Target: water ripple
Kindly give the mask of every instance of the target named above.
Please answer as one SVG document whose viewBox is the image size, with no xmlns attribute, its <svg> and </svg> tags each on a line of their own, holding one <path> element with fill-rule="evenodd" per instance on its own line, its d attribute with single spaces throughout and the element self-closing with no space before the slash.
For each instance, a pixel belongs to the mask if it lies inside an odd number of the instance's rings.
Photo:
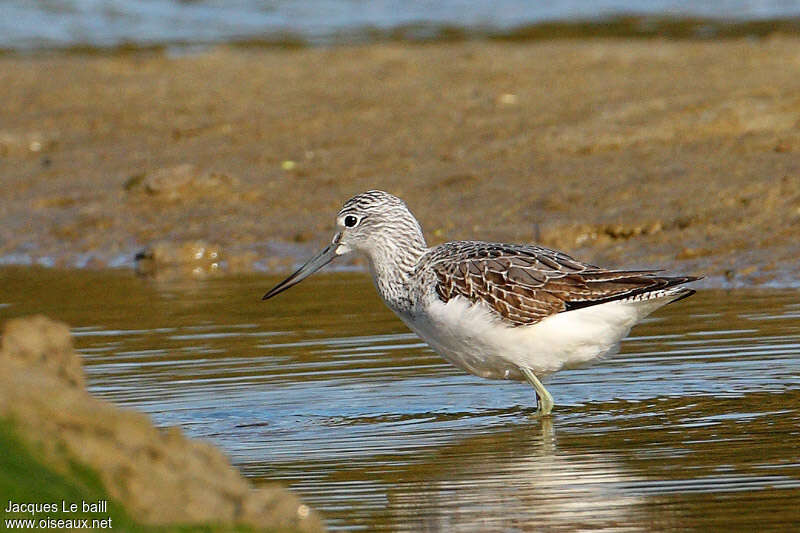
<svg viewBox="0 0 800 533">
<path fill-rule="evenodd" d="M 464 374 L 443 361 L 380 305 L 363 276 L 337 273 L 298 291 L 280 307 L 262 305 L 257 298 L 273 280 L 259 278 L 207 281 L 199 291 L 147 287 L 130 280 L 103 280 L 104 293 L 119 294 L 118 299 L 86 296 L 107 306 L 80 307 L 68 293 L 52 305 L 74 328 L 76 344 L 84 357 L 93 394 L 148 412 L 160 426 L 180 425 L 188 434 L 218 443 L 248 477 L 286 482 L 327 515 L 331 529 L 380 531 L 631 530 L 750 528 L 785 530 L 788 524 L 800 522 L 800 509 L 788 501 L 800 501 L 800 473 L 796 445 L 800 437 L 800 337 L 798 291 L 706 291 L 657 313 L 624 341 L 620 355 L 589 367 L 560 372 L 548 382 L 557 404 L 552 421 L 535 420 L 533 391 L 525 384 L 489 381 Z M 47 301 L 46 282 L 20 288 L 17 281 L 0 313 L 22 313 L 32 301 Z M 75 295 L 98 283 L 75 282 Z M 318 305 L 326 300 L 337 301 L 337 310 Z"/>
</svg>

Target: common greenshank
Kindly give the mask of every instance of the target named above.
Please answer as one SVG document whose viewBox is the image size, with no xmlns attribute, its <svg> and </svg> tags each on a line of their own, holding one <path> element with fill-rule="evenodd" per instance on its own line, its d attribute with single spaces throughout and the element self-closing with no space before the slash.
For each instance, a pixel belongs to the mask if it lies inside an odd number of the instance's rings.
<svg viewBox="0 0 800 533">
<path fill-rule="evenodd" d="M 338 256 L 354 253 L 365 256 L 375 285 L 384 302 L 404 323 L 449 362 L 468 372 L 485 378 L 527 381 L 535 388 L 538 416 L 550 415 L 554 403 L 551 395 L 540 381 L 543 376 L 613 354 L 633 326 L 657 308 L 689 296 L 696 292 L 682 285 L 700 279 L 692 276 L 663 276 L 656 270 L 609 270 L 575 260 L 564 253 L 540 246 L 471 241 L 455 241 L 428 248 L 420 225 L 402 200 L 384 191 L 372 190 L 349 199 L 338 213 L 332 243 L 262 297 L 268 299 L 300 282 Z"/>
</svg>

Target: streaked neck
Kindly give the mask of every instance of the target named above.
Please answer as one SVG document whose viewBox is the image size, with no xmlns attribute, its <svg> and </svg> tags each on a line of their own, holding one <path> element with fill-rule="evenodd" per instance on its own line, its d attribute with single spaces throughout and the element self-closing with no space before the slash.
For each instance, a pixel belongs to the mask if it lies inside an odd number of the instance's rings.
<svg viewBox="0 0 800 533">
<path fill-rule="evenodd" d="M 401 242 L 388 241 L 374 248 L 368 256 L 370 271 L 379 294 L 389 307 L 398 312 L 409 311 L 413 305 L 414 273 L 420 259 L 428 250 L 428 249 L 421 231 L 411 239 L 404 238 Z"/>
</svg>

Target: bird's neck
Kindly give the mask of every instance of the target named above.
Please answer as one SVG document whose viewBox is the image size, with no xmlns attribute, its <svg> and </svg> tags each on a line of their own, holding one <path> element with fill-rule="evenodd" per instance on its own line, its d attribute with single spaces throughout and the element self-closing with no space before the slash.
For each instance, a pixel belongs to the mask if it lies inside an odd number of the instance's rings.
<svg viewBox="0 0 800 533">
<path fill-rule="evenodd" d="M 375 248 L 368 256 L 370 271 L 379 294 L 389 307 L 395 311 L 401 313 L 410 311 L 414 300 L 414 273 L 420 259 L 428 250 L 424 238 L 421 233 L 411 241 L 403 241 L 402 246 L 394 243 L 386 243 Z"/>
</svg>

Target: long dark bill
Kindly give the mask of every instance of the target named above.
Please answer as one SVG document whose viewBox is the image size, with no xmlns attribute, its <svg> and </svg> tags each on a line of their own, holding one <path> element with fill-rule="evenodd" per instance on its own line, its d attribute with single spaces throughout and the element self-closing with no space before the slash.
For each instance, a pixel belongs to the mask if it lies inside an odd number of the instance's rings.
<svg viewBox="0 0 800 533">
<path fill-rule="evenodd" d="M 333 243 L 307 262 L 290 276 L 275 286 L 263 296 L 262 300 L 268 299 L 284 291 L 297 284 L 330 262 L 336 255 L 335 251 L 337 244 Z"/>
</svg>

